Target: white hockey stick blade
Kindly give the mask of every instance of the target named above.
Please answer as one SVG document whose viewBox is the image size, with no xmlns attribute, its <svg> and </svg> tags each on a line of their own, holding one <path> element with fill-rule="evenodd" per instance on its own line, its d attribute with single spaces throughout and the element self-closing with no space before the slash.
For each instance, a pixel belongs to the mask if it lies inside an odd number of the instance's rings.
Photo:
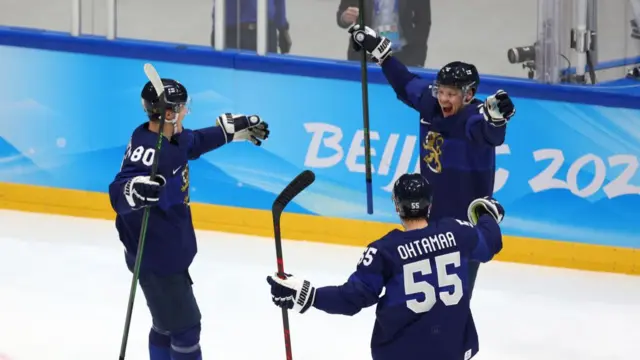
<svg viewBox="0 0 640 360">
<path fill-rule="evenodd" d="M 160 77 L 158 73 L 153 65 L 147 62 L 144 66 L 144 71 L 146 75 L 154 87 L 159 98 L 160 97 L 161 97 L 164 92 L 164 86 Z"/>
</svg>

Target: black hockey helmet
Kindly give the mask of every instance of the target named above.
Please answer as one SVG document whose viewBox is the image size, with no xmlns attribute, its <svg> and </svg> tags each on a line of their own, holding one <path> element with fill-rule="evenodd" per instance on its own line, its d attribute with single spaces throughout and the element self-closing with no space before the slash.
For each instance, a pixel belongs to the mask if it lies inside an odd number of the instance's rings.
<svg viewBox="0 0 640 360">
<path fill-rule="evenodd" d="M 160 109 L 158 106 L 160 102 L 153 84 L 149 81 L 145 84 L 142 90 L 141 95 L 142 106 L 150 119 L 158 119 L 163 110 L 171 110 L 177 113 L 190 101 L 186 87 L 176 80 L 163 78 L 161 79 L 164 86 L 167 103 L 165 109 Z"/>
<path fill-rule="evenodd" d="M 417 218 L 421 218 L 425 219 L 428 217 L 430 208 L 432 201 L 432 191 L 431 186 L 427 180 L 419 173 L 404 174 L 397 179 L 393 187 L 392 198 L 397 209 L 399 216 L 406 219 Z"/>
<path fill-rule="evenodd" d="M 475 66 L 471 64 L 459 61 L 455 61 L 447 64 L 438 71 L 434 85 L 432 87 L 434 97 L 437 95 L 437 90 L 439 86 L 449 86 L 461 89 L 464 94 L 469 90 L 475 95 L 480 82 L 479 74 Z"/>
</svg>

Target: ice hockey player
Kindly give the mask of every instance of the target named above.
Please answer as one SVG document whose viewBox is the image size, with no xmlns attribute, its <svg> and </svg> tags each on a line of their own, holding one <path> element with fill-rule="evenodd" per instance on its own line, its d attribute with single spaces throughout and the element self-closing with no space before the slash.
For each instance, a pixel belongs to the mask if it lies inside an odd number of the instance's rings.
<svg viewBox="0 0 640 360">
<path fill-rule="evenodd" d="M 141 95 L 143 107 L 149 119 L 134 130 L 124 156 L 121 169 L 109 187 L 111 205 L 117 214 L 115 224 L 125 251 L 125 259 L 129 270 L 133 271 L 143 216 L 142 208 L 151 207 L 142 258 L 139 282 L 152 317 L 152 326 L 149 336 L 149 351 L 151 360 L 198 360 L 203 358 L 199 343 L 201 328 L 201 314 L 193 292 L 189 268 L 197 252 L 196 240 L 190 207 L 188 161 L 198 159 L 201 155 L 234 141 L 249 141 L 258 146 L 269 136 L 268 124 L 258 116 L 233 115 L 226 113 L 218 117 L 215 125 L 197 130 L 190 130 L 183 127 L 183 121 L 188 111 L 189 98 L 186 87 L 173 79 L 162 79 L 168 106 L 163 108 L 151 83 L 144 84 Z M 159 134 L 161 112 L 166 116 L 160 152 L 155 150 Z M 158 176 L 154 179 L 149 178 L 154 156 L 159 156 Z"/>
<path fill-rule="evenodd" d="M 277 274 L 266 278 L 271 287 L 272 300 L 278 306 L 303 313 L 312 307 L 331 314 L 354 315 L 364 308 L 377 304 L 376 318 L 371 341 L 371 352 L 374 360 L 422 360 L 427 359 L 450 360 L 468 360 L 479 351 L 478 337 L 470 308 L 469 286 L 467 268 L 470 261 L 487 262 L 502 249 L 502 236 L 498 224 L 505 214 L 502 206 L 491 197 L 478 198 L 469 205 L 468 216 L 471 222 L 447 217 L 432 221 L 428 220 L 433 190 L 427 180 L 420 174 L 404 174 L 394 183 L 392 198 L 405 231 L 393 230 L 367 247 L 360 259 L 354 272 L 343 285 L 316 288 L 308 281 L 286 274 L 281 279 Z M 384 288 L 385 294 L 380 297 Z"/>
<path fill-rule="evenodd" d="M 514 104 L 506 92 L 500 90 L 482 102 L 475 97 L 480 81 L 478 71 L 474 65 L 458 61 L 447 64 L 438 71 L 436 81 L 432 83 L 412 73 L 392 54 L 391 43 L 387 38 L 381 37 L 371 28 L 354 25 L 349 30 L 352 45 L 358 52 L 364 48 L 380 65 L 385 76 L 400 100 L 420 113 L 419 137 L 421 141 L 420 148 L 420 171 L 433 186 L 434 194 L 431 220 L 446 217 L 463 218 L 469 204 L 476 198 L 493 195 L 496 159 L 495 148 L 505 142 L 507 122 L 516 114 Z M 480 263 L 471 263 L 469 277 L 472 292 Z"/>
</svg>

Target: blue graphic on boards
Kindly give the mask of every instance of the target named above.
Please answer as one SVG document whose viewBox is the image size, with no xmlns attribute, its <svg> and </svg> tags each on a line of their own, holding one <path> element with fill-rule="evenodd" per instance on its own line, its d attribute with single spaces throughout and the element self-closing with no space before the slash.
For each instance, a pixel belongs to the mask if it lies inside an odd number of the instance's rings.
<svg viewBox="0 0 640 360">
<path fill-rule="evenodd" d="M 375 214 L 367 215 L 364 174 L 364 152 L 359 83 L 333 79 L 326 79 L 169 63 L 156 63 L 161 76 L 178 79 L 187 87 L 192 98 L 191 112 L 184 123 L 191 129 L 211 126 L 221 112 L 260 114 L 270 125 L 273 134 L 260 149 L 248 143 L 231 143 L 190 163 L 191 199 L 195 202 L 269 210 L 276 196 L 302 169 L 312 169 L 317 175 L 317 181 L 286 209 L 291 212 L 396 223 L 396 216 L 389 196 L 393 182 L 401 173 L 418 171 L 419 163 L 418 115 L 399 101 L 389 86 L 370 84 L 371 110 L 371 135 Z M 511 235 L 638 248 L 640 191 L 640 111 L 516 97 L 517 114 L 509 125 L 506 143 L 497 149 L 496 195 L 508 212 L 503 225 L 504 232 Z M 0 130 L 0 181 L 104 192 L 118 170 L 131 133 L 145 118 L 139 99 L 140 89 L 147 80 L 142 70 L 145 61 L 10 47 L 0 47 L 0 56 L 6 64 L 0 70 L 0 76 L 16 86 L 0 89 L 0 105 L 8 114 Z"/>
</svg>

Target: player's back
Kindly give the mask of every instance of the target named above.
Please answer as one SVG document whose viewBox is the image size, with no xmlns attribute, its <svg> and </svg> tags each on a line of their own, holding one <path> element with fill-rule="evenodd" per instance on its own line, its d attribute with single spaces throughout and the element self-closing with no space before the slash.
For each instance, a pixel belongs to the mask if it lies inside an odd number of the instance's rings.
<svg viewBox="0 0 640 360">
<path fill-rule="evenodd" d="M 163 137 L 157 173 L 166 180 L 158 205 L 150 208 L 143 259 L 142 270 L 150 269 L 158 273 L 170 273 L 186 269 L 191 262 L 197 250 L 189 202 L 189 177 L 187 141 L 180 142 L 177 137 L 171 141 Z M 158 134 L 148 130 L 148 125 L 144 124 L 135 129 L 125 153 L 121 169 L 110 185 L 110 193 L 112 205 L 117 212 L 116 227 L 127 252 L 127 261 L 132 263 L 136 254 L 144 210 L 132 210 L 122 199 L 123 187 L 129 179 L 150 174 L 154 156 L 158 153 L 155 149 L 158 138 Z"/>
<path fill-rule="evenodd" d="M 470 257 L 480 261 L 488 261 L 495 252 L 492 246 L 481 245 L 482 249 L 477 250 L 480 236 L 484 245 L 486 235 L 478 235 L 479 230 L 501 243 L 498 225 L 493 220 L 485 217 L 479 224 L 484 229 L 477 229 L 467 222 L 448 218 L 431 223 L 426 228 L 407 231 L 394 230 L 370 246 L 377 249 L 376 257 L 383 257 L 385 293 L 378 302 L 371 346 L 374 360 L 400 359 L 405 360 L 460 360 L 469 358 L 478 351 L 478 337 L 469 305 L 467 290 L 467 268 Z"/>
</svg>

